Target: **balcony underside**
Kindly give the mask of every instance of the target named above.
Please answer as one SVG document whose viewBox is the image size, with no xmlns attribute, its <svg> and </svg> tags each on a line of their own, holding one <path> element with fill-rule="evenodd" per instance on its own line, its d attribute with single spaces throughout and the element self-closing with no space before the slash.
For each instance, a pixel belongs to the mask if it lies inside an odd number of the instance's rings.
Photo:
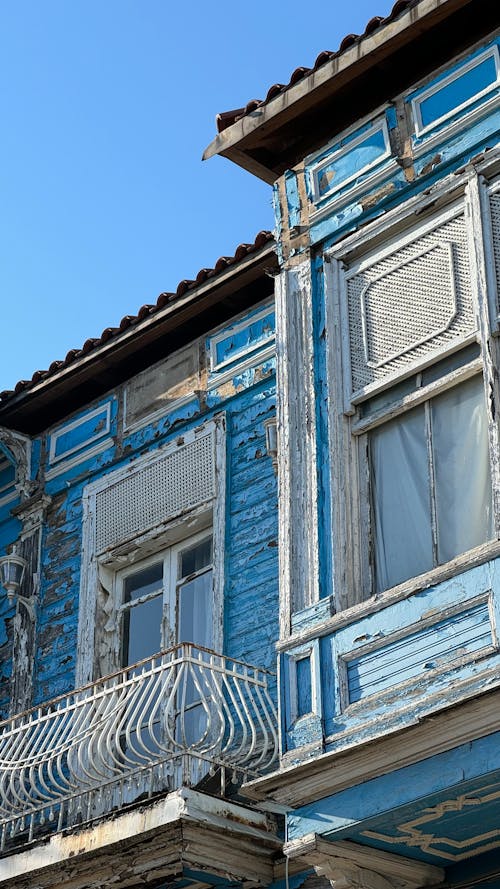
<svg viewBox="0 0 500 889">
<path fill-rule="evenodd" d="M 56 886 L 60 889 L 106 889 L 110 887 L 143 885 L 162 886 L 163 879 L 171 888 L 178 881 L 181 886 L 193 885 L 198 889 L 216 884 L 245 882 L 245 887 L 269 885 L 273 878 L 273 863 L 282 847 L 273 830 L 273 823 L 265 816 L 250 809 L 183 788 L 157 801 L 138 806 L 84 828 L 53 834 L 46 843 L 36 843 L 3 859 L 0 864 L 0 886 L 4 889 L 50 889 Z"/>
<path fill-rule="evenodd" d="M 370 745 L 362 753 L 358 750 L 330 760 L 330 791 L 296 807 L 288 817 L 288 855 L 295 859 L 303 857 L 314 834 L 335 844 L 348 842 L 392 858 L 405 857 L 429 866 L 443 868 L 450 882 L 459 876 L 465 865 L 491 873 L 491 864 L 498 865 L 500 850 L 500 750 L 499 702 L 500 693 L 496 691 L 430 720 L 415 730 L 420 746 L 420 755 L 413 759 L 411 734 L 407 731 Z M 302 772 L 303 787 L 311 791 L 311 781 L 306 780 L 305 763 L 295 771 Z M 394 758 L 391 768 L 385 760 L 391 750 Z M 412 758 L 411 764 L 402 765 L 406 754 Z M 352 780 L 357 767 L 358 778 Z M 271 775 L 261 783 L 273 780 Z"/>
</svg>

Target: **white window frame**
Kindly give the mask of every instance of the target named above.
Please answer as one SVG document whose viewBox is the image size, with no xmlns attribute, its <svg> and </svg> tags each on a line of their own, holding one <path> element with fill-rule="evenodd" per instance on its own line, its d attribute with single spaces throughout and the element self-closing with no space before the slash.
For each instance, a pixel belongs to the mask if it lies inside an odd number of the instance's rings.
<svg viewBox="0 0 500 889">
<path fill-rule="evenodd" d="M 159 597 L 162 599 L 161 650 L 167 649 L 178 643 L 195 641 L 191 639 L 176 638 L 179 618 L 177 591 L 179 586 L 185 578 L 178 575 L 179 557 L 183 551 L 208 539 L 212 541 L 212 558 L 211 563 L 195 573 L 196 578 L 208 571 L 212 571 L 212 586 L 213 584 L 213 534 L 211 526 L 187 536 L 148 556 L 142 560 L 118 569 L 114 575 L 114 596 L 117 630 L 120 635 L 120 651 L 123 644 L 123 618 L 126 611 L 130 611 L 135 607 Z M 163 563 L 163 577 L 161 591 L 148 593 L 128 603 L 123 602 L 125 580 L 141 570 L 159 562 Z M 212 618 L 211 638 L 214 639 L 218 629 L 218 617 L 214 611 Z M 118 662 L 115 669 L 122 669 L 123 664 Z"/>
<path fill-rule="evenodd" d="M 128 475 L 132 469 L 130 463 L 86 486 L 83 497 L 83 523 L 76 675 L 76 687 L 84 685 L 98 677 L 112 672 L 119 659 L 120 634 L 116 626 L 116 575 L 122 569 L 133 566 L 173 545 L 181 544 L 199 532 L 206 533 L 211 528 L 213 537 L 213 596 L 214 614 L 213 641 L 215 650 L 222 651 L 223 639 L 226 461 L 226 426 L 224 413 L 195 429 L 192 435 L 213 433 L 215 446 L 215 496 L 194 508 L 140 534 L 134 539 L 125 541 L 100 554 L 95 552 L 95 494 Z M 159 459 L 176 445 L 174 441 L 135 460 L 132 468 L 136 471 Z"/>
<path fill-rule="evenodd" d="M 387 122 L 385 115 L 369 121 L 369 126 L 360 134 L 325 156 L 325 150 L 321 150 L 321 159 L 315 162 L 307 162 L 313 201 L 317 206 L 330 199 L 344 189 L 348 190 L 350 184 L 389 159 L 392 153 Z M 348 154 L 376 133 L 382 133 L 384 140 L 385 149 L 384 153 L 340 182 L 334 185 L 323 194 L 320 193 L 319 178 L 324 167 L 328 166 Z M 355 130 L 348 130 L 335 140 L 335 144 L 349 137 L 350 133 L 360 129 L 360 124 L 356 124 Z M 364 189 L 370 183 L 373 177 L 369 177 L 362 184 Z M 351 192 L 348 197 L 352 197 Z"/>
<path fill-rule="evenodd" d="M 217 359 L 217 346 L 232 335 L 240 332 L 249 327 L 254 323 L 263 319 L 270 314 L 275 311 L 274 302 L 270 302 L 263 308 L 254 314 L 245 316 L 241 321 L 229 327 L 225 327 L 218 333 L 209 338 L 210 374 L 218 374 L 230 366 L 239 369 L 239 365 L 246 362 L 249 356 L 253 356 L 255 352 L 264 352 L 274 354 L 275 330 L 258 342 L 251 343 L 238 351 L 230 357 L 219 361 Z"/>
<path fill-rule="evenodd" d="M 411 201 L 406 208 L 398 210 L 334 247 L 325 254 L 325 281 L 327 316 L 327 327 L 337 338 L 328 342 L 328 374 L 330 397 L 329 436 L 335 450 L 339 450 L 339 469 L 333 482 L 343 492 L 340 498 L 334 490 L 332 547 L 337 590 L 350 590 L 337 598 L 336 611 L 343 611 L 368 599 L 375 594 L 375 579 L 366 543 L 370 538 L 373 520 L 370 499 L 367 433 L 393 416 L 400 414 L 482 371 L 486 398 L 499 359 L 491 356 L 491 333 L 493 328 L 487 288 L 484 284 L 487 264 L 482 231 L 487 231 L 487 216 L 484 211 L 484 189 L 475 176 L 464 185 L 464 194 L 460 201 L 465 203 L 469 253 L 471 264 L 471 288 L 478 321 L 478 329 L 474 337 L 464 339 L 449 349 L 442 349 L 418 363 L 352 397 L 345 291 L 345 262 L 349 256 L 349 274 L 354 266 L 373 263 L 373 252 L 369 249 L 384 237 L 384 248 L 378 247 L 378 258 L 392 253 L 401 246 L 443 223 L 443 212 L 439 211 L 423 225 L 412 226 L 413 213 L 427 206 L 427 198 Z M 462 349 L 475 340 L 480 344 L 480 357 L 415 391 L 369 417 L 360 418 L 359 407 L 365 400 L 437 363 L 454 351 Z M 500 537 L 500 475 L 495 457 L 499 446 L 498 417 L 495 421 L 487 409 L 494 523 L 494 536 L 491 545 Z M 429 585 L 444 569 L 442 565 L 383 592 L 387 599 L 404 587 L 409 591 Z M 444 209 L 444 218 L 450 218 L 457 213 L 457 204 Z M 340 314 L 342 320 L 340 341 L 338 319 Z M 365 455 L 358 454 L 364 447 Z"/>
<path fill-rule="evenodd" d="M 500 60 L 498 47 L 496 44 L 480 53 L 443 78 L 435 82 L 410 100 L 411 107 L 415 122 L 415 136 L 420 138 L 435 130 L 448 120 L 459 115 L 476 102 L 495 90 L 500 86 Z M 478 66 L 488 58 L 493 58 L 496 71 L 496 79 L 493 83 L 462 103 L 429 124 L 423 125 L 420 108 L 423 102 Z M 480 112 L 484 112 L 483 106 Z"/>
</svg>

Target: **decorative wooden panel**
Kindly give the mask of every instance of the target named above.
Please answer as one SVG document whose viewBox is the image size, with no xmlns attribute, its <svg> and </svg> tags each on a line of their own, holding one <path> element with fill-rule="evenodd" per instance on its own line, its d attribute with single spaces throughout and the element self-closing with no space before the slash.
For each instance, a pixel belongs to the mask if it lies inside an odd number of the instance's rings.
<svg viewBox="0 0 500 889">
<path fill-rule="evenodd" d="M 162 523 L 185 510 L 191 509 L 212 499 L 215 495 L 214 435 L 210 433 L 198 437 L 188 443 L 179 445 L 148 464 L 130 472 L 96 494 L 95 516 L 96 538 L 96 553 L 100 552 Z"/>
<path fill-rule="evenodd" d="M 357 657 L 346 660 L 348 699 L 350 704 L 360 701 L 372 695 L 379 694 L 398 684 L 424 676 L 429 671 L 444 668 L 458 660 L 493 644 L 488 603 L 486 599 L 475 606 L 458 612 L 417 632 L 411 632 L 384 646 L 376 646 Z"/>
<path fill-rule="evenodd" d="M 497 289 L 496 304 L 497 315 L 500 314 L 500 229 L 500 191 L 491 195 L 490 202 L 491 216 L 493 236 L 493 248 Z"/>
<path fill-rule="evenodd" d="M 474 331 L 475 323 L 470 284 L 470 271 L 465 220 L 462 214 L 378 260 L 361 264 L 347 274 L 347 309 L 349 333 L 352 394 L 357 395 L 381 381 L 397 377 L 414 365 L 423 364 L 429 356 L 447 348 L 456 340 L 463 339 Z"/>
</svg>

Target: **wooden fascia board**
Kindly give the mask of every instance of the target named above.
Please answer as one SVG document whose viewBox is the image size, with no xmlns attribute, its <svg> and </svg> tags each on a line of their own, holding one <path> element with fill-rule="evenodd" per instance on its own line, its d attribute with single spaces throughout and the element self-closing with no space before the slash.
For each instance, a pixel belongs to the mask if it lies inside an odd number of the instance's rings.
<svg viewBox="0 0 500 889">
<path fill-rule="evenodd" d="M 439 712 L 422 717 L 418 723 L 408 727 L 394 730 L 384 736 L 364 742 L 347 749 L 329 752 L 301 763 L 285 767 L 278 772 L 243 785 L 242 792 L 251 799 L 259 800 L 270 799 L 281 804 L 297 807 L 344 790 L 393 771 L 454 748 L 500 730 L 500 688 L 487 691 L 464 703 L 451 705 Z"/>
<path fill-rule="evenodd" d="M 60 889 L 87 889 L 90 873 L 101 875 L 103 887 L 115 885 L 118 873 L 128 872 L 127 886 L 135 876 L 138 882 L 147 866 L 149 878 L 181 874 L 185 865 L 200 871 L 217 872 L 222 876 L 231 871 L 242 881 L 252 867 L 249 885 L 272 883 L 274 860 L 283 853 L 281 841 L 270 829 L 269 820 L 262 813 L 188 789 L 184 787 L 159 800 L 110 815 L 91 825 L 85 825 L 35 841 L 2 858 L 0 866 L 0 888 L 5 889 L 27 889 L 35 884 L 42 889 L 51 889 L 55 884 Z"/>
<path fill-rule="evenodd" d="M 329 879 L 335 876 L 335 870 L 344 861 L 370 872 L 374 872 L 391 880 L 401 881 L 406 889 L 419 889 L 423 886 L 433 885 L 443 882 L 446 872 L 440 867 L 375 848 L 347 841 L 333 842 L 324 839 L 315 834 L 284 844 L 284 852 L 291 860 L 299 858 L 304 861 L 304 865 L 310 864 L 319 869 Z"/>
<path fill-rule="evenodd" d="M 356 78 L 425 31 L 429 30 L 439 22 L 469 4 L 471 0 L 422 0 L 419 4 L 355 44 L 291 87 L 282 92 L 269 102 L 246 115 L 216 136 L 203 153 L 203 159 L 208 159 L 218 154 L 223 155 L 268 182 L 274 182 L 279 174 L 278 170 L 266 168 L 248 154 L 254 147 L 265 142 L 266 133 L 278 128 L 339 92 L 350 81 Z"/>
<path fill-rule="evenodd" d="M 0 407 L 1 422 L 8 426 L 8 418 L 30 402 L 42 404 L 48 399 L 56 398 L 63 394 L 66 387 L 72 386 L 116 364 L 128 356 L 136 353 L 163 334 L 172 331 L 200 312 L 221 301 L 264 274 L 270 259 L 274 268 L 277 263 L 272 242 L 259 251 L 226 271 L 189 291 L 149 317 L 132 325 L 129 329 L 111 338 L 108 342 L 97 347 L 84 356 L 22 392 L 9 398 L 5 405 Z"/>
</svg>

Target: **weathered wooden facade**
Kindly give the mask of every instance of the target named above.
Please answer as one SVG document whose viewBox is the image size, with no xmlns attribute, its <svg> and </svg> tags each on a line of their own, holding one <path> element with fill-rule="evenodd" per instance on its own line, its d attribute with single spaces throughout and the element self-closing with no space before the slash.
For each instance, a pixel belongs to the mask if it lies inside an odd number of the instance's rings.
<svg viewBox="0 0 500 889">
<path fill-rule="evenodd" d="M 2 557 L 13 550 L 27 562 L 21 588 L 0 596 L 1 746 L 0 797 L 1 833 L 0 886 L 11 887 L 201 886 L 270 884 L 280 847 L 277 818 L 242 801 L 237 792 L 241 783 L 278 765 L 277 697 L 274 644 L 278 633 L 277 485 L 272 456 L 266 447 L 266 424 L 275 417 L 274 240 L 267 232 L 178 288 L 68 356 L 0 398 L 0 544 Z"/>
<path fill-rule="evenodd" d="M 337 887 L 500 886 L 500 685 L 498 631 L 500 612 L 499 338 L 500 232 L 500 15 L 497 5 L 471 0 L 401 0 L 386 20 L 372 19 L 363 35 L 346 37 L 337 53 L 322 53 L 312 69 L 296 69 L 288 86 L 272 86 L 266 99 L 219 117 L 219 134 L 205 153 L 225 156 L 274 185 L 280 270 L 276 295 L 279 467 L 281 769 L 245 785 L 247 795 L 288 806 L 285 852 L 291 867 L 302 869 L 296 885 L 316 871 Z"/>
<path fill-rule="evenodd" d="M 0 599 L 2 845 L 0 887 L 99 887 L 320 889 L 415 889 L 426 886 L 494 888 L 500 884 L 500 432 L 500 12 L 480 0 L 398 0 L 387 19 L 371 19 L 363 36 L 347 36 L 336 53 L 322 53 L 312 69 L 296 69 L 288 86 L 272 86 L 266 99 L 219 116 L 219 133 L 205 155 L 222 154 L 274 185 L 276 240 L 267 234 L 170 293 L 0 399 L 0 557 L 15 546 L 26 567 L 21 589 Z M 278 479 L 271 426 L 276 408 Z"/>
</svg>

